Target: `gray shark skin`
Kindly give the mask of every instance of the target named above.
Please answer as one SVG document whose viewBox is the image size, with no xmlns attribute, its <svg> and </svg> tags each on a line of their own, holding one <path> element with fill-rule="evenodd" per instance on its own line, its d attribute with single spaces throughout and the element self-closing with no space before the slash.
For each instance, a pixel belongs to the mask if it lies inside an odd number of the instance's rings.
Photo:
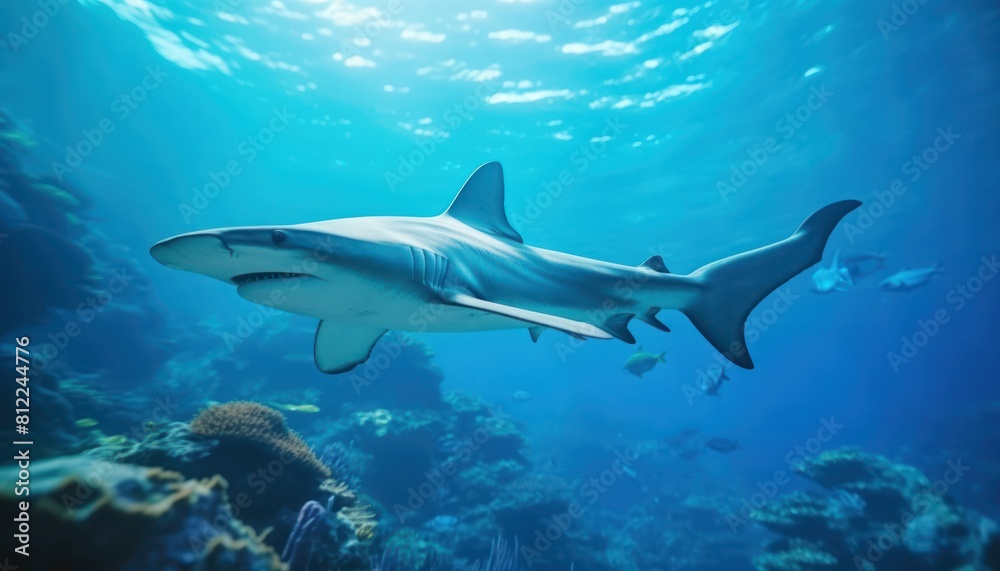
<svg viewBox="0 0 1000 571">
<path fill-rule="evenodd" d="M 635 267 L 594 260 L 525 245 L 504 212 L 503 172 L 498 162 L 485 163 L 473 173 L 445 213 L 432 217 L 361 217 L 285 226 L 265 226 L 215 229 L 179 235 L 152 245 L 151 255 L 165 266 L 202 274 L 235 286 L 238 295 L 250 301 L 321 320 L 315 336 L 314 358 L 321 372 L 343 373 L 366 361 L 379 338 L 388 330 L 448 332 L 527 328 L 535 341 L 544 329 L 555 329 L 580 338 L 616 338 L 634 344 L 628 325 L 634 317 L 664 331 L 670 330 L 655 317 L 661 309 L 680 309 L 715 348 L 740 367 L 754 368 L 744 340 L 744 323 L 751 310 L 773 290 L 820 260 L 829 235 L 844 216 L 862 203 L 850 200 L 833 203 L 812 214 L 789 239 L 711 263 L 687 275 L 670 274 L 658 255 Z"/>
</svg>

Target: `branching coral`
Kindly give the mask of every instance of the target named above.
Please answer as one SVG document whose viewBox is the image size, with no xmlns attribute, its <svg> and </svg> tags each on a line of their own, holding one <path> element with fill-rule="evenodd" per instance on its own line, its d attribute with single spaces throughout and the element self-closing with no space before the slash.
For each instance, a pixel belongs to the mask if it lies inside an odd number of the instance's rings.
<svg viewBox="0 0 1000 571">
<path fill-rule="evenodd" d="M 377 524 L 377 516 L 369 505 L 360 502 L 356 493 L 348 485 L 329 478 L 321 484 L 321 490 L 330 494 L 327 504 L 327 509 L 331 512 L 337 512 L 342 519 L 350 524 L 354 528 L 356 537 L 360 540 L 365 541 L 374 537 Z"/>
<path fill-rule="evenodd" d="M 360 486 L 360 479 L 355 468 L 350 459 L 350 450 L 338 441 L 325 447 L 321 456 L 321 462 L 330 469 L 333 479 L 343 483 L 353 489 L 358 489 Z"/>
<path fill-rule="evenodd" d="M 377 526 L 377 516 L 369 505 L 361 504 L 342 509 L 338 512 L 339 516 L 345 518 L 354 527 L 356 536 L 359 540 L 364 541 L 370 540 L 374 537 Z"/>
</svg>

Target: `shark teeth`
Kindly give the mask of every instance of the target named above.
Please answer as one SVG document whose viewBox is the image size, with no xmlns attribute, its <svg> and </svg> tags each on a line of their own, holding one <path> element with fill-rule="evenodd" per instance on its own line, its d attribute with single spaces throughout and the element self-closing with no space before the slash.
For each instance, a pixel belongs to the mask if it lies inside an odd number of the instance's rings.
<svg viewBox="0 0 1000 571">
<path fill-rule="evenodd" d="M 308 274 L 293 273 L 287 272 L 258 272 L 239 275 L 232 277 L 230 280 L 238 286 L 241 286 L 258 281 L 274 279 L 285 279 L 299 277 L 308 277 Z"/>
</svg>

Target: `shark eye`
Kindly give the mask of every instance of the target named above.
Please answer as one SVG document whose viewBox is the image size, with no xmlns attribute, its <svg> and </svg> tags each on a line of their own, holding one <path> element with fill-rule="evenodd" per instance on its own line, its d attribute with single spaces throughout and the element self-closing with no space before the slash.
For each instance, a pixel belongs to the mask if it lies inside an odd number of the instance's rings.
<svg viewBox="0 0 1000 571">
<path fill-rule="evenodd" d="M 274 230 L 272 233 L 272 239 L 275 245 L 280 245 L 287 240 L 287 234 L 280 230 Z"/>
</svg>

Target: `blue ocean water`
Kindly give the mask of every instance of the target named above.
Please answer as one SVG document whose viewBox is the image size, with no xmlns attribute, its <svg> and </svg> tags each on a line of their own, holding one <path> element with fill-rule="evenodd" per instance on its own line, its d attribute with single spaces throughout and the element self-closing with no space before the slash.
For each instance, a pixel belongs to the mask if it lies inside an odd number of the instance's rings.
<svg viewBox="0 0 1000 571">
<path fill-rule="evenodd" d="M 319 406 L 318 414 L 284 413 L 312 447 L 352 408 L 331 388 L 351 383 L 350 375 L 324 376 L 312 363 L 313 320 L 261 310 L 221 283 L 163 267 L 148 255 L 150 245 L 175 234 L 219 227 L 295 223 L 367 215 L 427 216 L 442 213 L 473 169 L 490 160 L 504 165 L 507 214 L 526 244 L 629 265 L 660 254 L 672 272 L 686 274 L 712 261 L 784 239 L 816 208 L 844 198 L 864 201 L 832 234 L 822 265 L 847 254 L 878 253 L 886 266 L 829 295 L 811 292 L 812 267 L 764 300 L 751 315 L 748 336 L 756 370 L 743 370 L 727 363 L 679 312 L 661 312 L 669 335 L 639 322 L 631 327 L 641 348 L 666 358 L 640 379 L 622 368 L 637 348 L 617 341 L 577 341 L 552 331 L 533 344 L 524 330 L 413 335 L 430 349 L 445 391 L 465 391 L 501 407 L 523 435 L 528 471 L 564 480 L 564 496 L 587 497 L 578 487 L 613 464 L 616 451 L 633 451 L 637 460 L 575 525 L 609 541 L 571 539 L 602 555 L 576 557 L 577 569 L 652 569 L 611 555 L 620 538 L 610 531 L 645 524 L 631 549 L 657 554 L 680 524 L 648 506 L 683 512 L 685 498 L 719 495 L 736 506 L 798 458 L 851 446 L 917 467 L 934 481 L 961 457 L 973 468 L 949 493 L 958 503 L 993 519 L 1000 515 L 995 321 L 1000 303 L 997 167 L 998 10 L 995 2 L 920 0 L 853 2 L 714 0 L 700 3 L 497 0 L 480 4 L 294 0 L 7 2 L 1 7 L 0 108 L 33 145 L 17 148 L 23 171 L 73 190 L 80 222 L 64 235 L 95 255 L 96 283 L 108 284 L 119 267 L 140 277 L 46 365 L 110 395 L 176 399 L 189 410 L 237 399 Z M 763 530 L 733 532 L 724 507 L 698 535 L 738 540 L 746 569 L 768 543 Z M 732 454 L 700 448 L 696 459 L 681 458 L 665 441 L 691 429 L 740 444 Z M 919 288 L 888 292 L 878 284 L 899 270 L 940 265 L 944 271 Z M 67 313 L 54 313 L 3 331 L 51 344 Z M 663 569 L 735 568 L 710 556 L 721 549 L 707 545 L 699 556 L 676 546 L 677 560 L 659 559 Z M 475 533 L 486 541 L 499 534 L 534 545 L 533 526 L 479 524 Z M 459 513 L 421 512 L 420 518 L 456 517 L 460 529 L 475 510 L 470 501 L 443 503 Z M 703 377 L 724 367 L 729 377 L 716 398 L 699 390 Z M 4 222 L 45 225 L 4 205 Z M 528 563 L 566 569 L 575 558 L 562 555 Z M 795 475 L 780 493 L 817 486 Z M 60 266 L 62 259 L 37 254 L 28 265 Z"/>
</svg>

